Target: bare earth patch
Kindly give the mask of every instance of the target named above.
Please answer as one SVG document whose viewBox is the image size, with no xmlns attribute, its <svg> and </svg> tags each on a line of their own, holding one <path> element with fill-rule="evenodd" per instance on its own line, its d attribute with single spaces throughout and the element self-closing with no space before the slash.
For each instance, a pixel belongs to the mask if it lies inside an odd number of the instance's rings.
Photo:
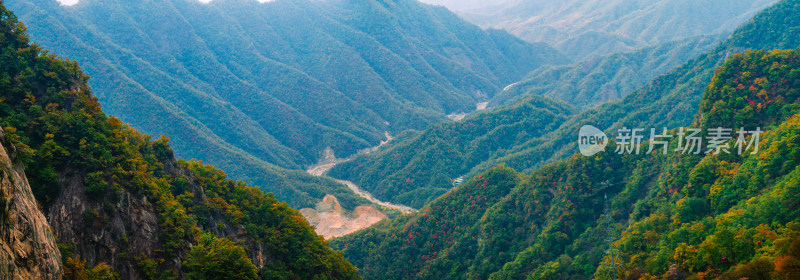
<svg viewBox="0 0 800 280">
<path fill-rule="evenodd" d="M 304 208 L 300 210 L 301 214 L 315 227 L 315 231 L 327 239 L 334 237 L 342 236 L 358 230 L 366 228 L 386 218 L 386 215 L 370 205 L 362 205 L 357 207 L 352 211 L 346 211 L 340 205 L 337 198 L 332 195 L 326 195 L 323 200 L 316 205 L 315 209 L 309 208 Z"/>
</svg>

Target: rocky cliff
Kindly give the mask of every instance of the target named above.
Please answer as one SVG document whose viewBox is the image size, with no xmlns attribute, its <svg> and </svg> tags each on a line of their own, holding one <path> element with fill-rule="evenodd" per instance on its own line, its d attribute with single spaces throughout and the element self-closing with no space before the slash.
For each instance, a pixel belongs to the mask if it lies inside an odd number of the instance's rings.
<svg viewBox="0 0 800 280">
<path fill-rule="evenodd" d="M 61 269 L 61 256 L 55 242 L 55 238 L 43 214 L 39 209 L 25 174 L 22 164 L 17 160 L 14 146 L 6 141 L 4 131 L 0 128 L 0 183 L 0 279 L 60 279 Z"/>
<path fill-rule="evenodd" d="M 141 277 L 137 273 L 138 257 L 143 256 L 152 257 L 160 247 L 159 240 L 159 226 L 154 205 L 144 196 L 124 191 L 119 196 L 99 201 L 90 199 L 86 192 L 86 187 L 79 175 L 65 176 L 61 175 L 60 195 L 48 209 L 47 216 L 53 231 L 61 244 L 68 244 L 74 253 L 91 264 L 104 263 L 110 266 L 124 279 L 137 279 Z M 179 272 L 182 264 L 179 260 L 166 263 L 163 269 Z"/>
</svg>

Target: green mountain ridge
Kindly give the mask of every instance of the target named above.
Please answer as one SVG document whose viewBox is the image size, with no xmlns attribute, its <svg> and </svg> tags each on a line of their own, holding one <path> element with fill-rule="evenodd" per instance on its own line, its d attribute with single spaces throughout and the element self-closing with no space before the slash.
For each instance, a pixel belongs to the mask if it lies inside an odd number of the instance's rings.
<svg viewBox="0 0 800 280">
<path fill-rule="evenodd" d="M 800 150 L 800 50 L 752 51 L 733 55 L 718 69 L 705 92 L 692 126 L 703 131 L 700 137 L 710 137 L 711 128 L 762 129 L 758 151 L 751 147 L 738 154 L 735 137 L 725 142 L 731 152 L 697 154 L 674 152 L 681 140 L 674 136 L 665 147 L 669 153 L 616 153 L 611 149 L 591 157 L 578 155 L 546 165 L 526 175 L 504 166 L 494 167 L 427 205 L 419 212 L 382 222 L 371 228 L 334 240 L 332 244 L 371 279 L 604 279 L 610 259 L 608 249 L 614 249 L 619 261 L 614 279 L 793 279 L 800 275 L 800 174 L 797 162 Z M 761 16 L 774 15 L 778 11 L 795 14 L 779 8 L 793 7 L 785 0 Z M 758 140 L 753 133 L 744 142 Z M 382 257 L 390 254 L 401 263 Z M 668 133 L 677 136 L 678 128 Z"/>
<path fill-rule="evenodd" d="M 688 126 L 692 122 L 704 91 L 713 76 L 713 69 L 721 65 L 729 55 L 749 49 L 791 49 L 800 46 L 800 20 L 792 16 L 794 12 L 800 12 L 800 4 L 796 1 L 782 1 L 756 15 L 753 19 L 741 26 L 726 40 L 712 50 L 660 76 L 620 100 L 606 103 L 575 114 L 555 128 L 520 143 L 492 148 L 489 157 L 459 173 L 449 173 L 433 169 L 427 173 L 441 173 L 441 176 L 454 179 L 461 176 L 468 179 L 501 163 L 520 171 L 529 172 L 548 163 L 571 156 L 578 152 L 575 137 L 581 126 L 588 124 L 604 129 L 607 134 L 623 126 L 632 127 L 651 128 Z M 335 177 L 355 182 L 364 189 L 376 193 L 387 192 L 387 196 L 376 196 L 380 199 L 391 201 L 392 191 L 390 182 L 383 178 L 393 178 L 398 174 L 406 175 L 407 161 L 394 161 L 398 154 L 387 151 L 359 157 L 352 161 L 333 168 L 329 174 Z M 457 139 L 469 138 L 469 133 L 464 135 L 444 136 L 433 135 L 404 139 L 397 138 L 393 145 L 401 145 L 413 147 L 424 147 L 419 143 L 436 141 L 452 143 Z M 413 182 L 423 182 L 413 187 L 422 189 L 450 188 L 440 181 L 428 184 L 428 180 L 411 175 L 407 177 Z M 474 119 L 489 119 L 504 120 L 501 109 L 476 115 Z M 430 162 L 429 166 L 414 167 L 423 170 L 439 165 L 450 160 L 445 158 Z M 519 118 L 495 123 L 496 127 L 520 122 Z M 419 196 L 406 200 L 425 201 L 433 200 L 435 196 Z M 450 154 L 457 151 L 449 148 L 439 151 L 429 151 L 429 153 Z M 516 134 L 508 134 L 506 138 L 516 139 Z M 380 162 L 395 162 L 392 164 L 380 164 Z M 458 147 L 458 142 L 448 147 Z M 468 127 L 459 129 L 469 132 Z M 469 153 L 468 149 L 458 153 Z M 420 153 L 419 149 L 410 153 Z M 374 168 L 378 166 L 390 168 Z"/>
<path fill-rule="evenodd" d="M 416 208 L 420 208 L 430 201 L 445 193 L 454 186 L 456 178 L 475 170 L 471 168 L 498 155 L 504 148 L 523 144 L 533 138 L 538 138 L 562 125 L 579 111 L 567 104 L 539 96 L 532 96 L 511 106 L 502 108 L 457 122 L 438 124 L 420 133 L 402 135 L 377 152 L 335 166 L 328 175 L 333 177 L 350 178 L 364 189 L 381 199 L 396 202 Z M 394 171 L 390 175 L 385 171 Z"/>
<path fill-rule="evenodd" d="M 567 102 L 579 108 L 589 108 L 611 101 L 620 99 L 651 81 L 658 76 L 665 73 L 714 48 L 730 35 L 717 35 L 695 37 L 661 44 L 627 53 L 617 53 L 602 57 L 591 58 L 576 64 L 557 66 L 547 66 L 539 68 L 530 73 L 521 81 L 509 87 L 491 99 L 489 106 L 496 107 L 506 104 L 512 104 L 517 97 L 533 94 L 542 95 Z"/>
<path fill-rule="evenodd" d="M 316 162 L 326 147 L 331 147 L 338 157 L 345 157 L 381 141 L 385 131 L 395 134 L 406 129 L 421 129 L 429 124 L 445 120 L 446 113 L 474 110 L 475 103 L 487 100 L 502 87 L 518 79 L 531 70 L 543 64 L 569 62 L 561 54 L 542 44 L 529 44 L 500 31 L 485 31 L 465 22 L 443 8 L 427 6 L 414 1 L 320 1 L 284 0 L 265 3 L 241 0 L 212 1 L 206 5 L 193 0 L 163 0 L 151 2 L 108 0 L 84 0 L 73 6 L 62 6 L 53 0 L 14 0 L 6 3 L 27 25 L 32 38 L 49 49 L 81 62 L 106 111 L 146 133 L 168 135 L 179 156 L 201 159 L 226 170 L 231 176 L 263 186 L 294 207 L 310 207 L 308 196 L 320 200 L 318 192 L 291 187 L 290 180 L 316 181 L 276 167 L 299 170 Z"/>
<path fill-rule="evenodd" d="M 77 63 L 57 56 L 30 42 L 24 25 L 0 2 L 0 125 L 3 136 L 4 176 L 10 176 L 0 191 L 0 217 L 4 234 L 3 245 L 20 245 L 13 248 L 14 264 L 2 263 L 3 277 L 47 277 L 53 279 L 272 279 L 359 279 L 358 270 L 330 248 L 297 211 L 256 187 L 229 179 L 223 171 L 199 161 L 187 161 L 176 159 L 166 137 L 154 140 L 115 118 L 107 116 L 87 85 L 88 76 L 84 75 Z M 18 186 L 30 183 L 30 192 L 6 192 L 9 180 Z M 20 205 L 33 210 L 19 214 Z M 12 229 L 31 229 L 23 232 L 7 230 L 7 225 Z M 15 165 L 12 171 L 5 168 L 10 161 Z"/>
</svg>

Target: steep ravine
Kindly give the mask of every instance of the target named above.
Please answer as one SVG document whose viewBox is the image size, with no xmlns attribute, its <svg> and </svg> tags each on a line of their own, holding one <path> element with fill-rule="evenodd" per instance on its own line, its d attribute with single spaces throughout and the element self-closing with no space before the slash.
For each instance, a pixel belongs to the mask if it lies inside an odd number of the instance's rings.
<svg viewBox="0 0 800 280">
<path fill-rule="evenodd" d="M 4 131 L 0 128 L 0 184 L 0 279 L 60 279 L 61 271 L 61 256 L 56 244 L 55 238 L 42 212 L 40 211 L 24 172 L 24 167 L 16 157 L 15 147 L 6 141 Z"/>
</svg>

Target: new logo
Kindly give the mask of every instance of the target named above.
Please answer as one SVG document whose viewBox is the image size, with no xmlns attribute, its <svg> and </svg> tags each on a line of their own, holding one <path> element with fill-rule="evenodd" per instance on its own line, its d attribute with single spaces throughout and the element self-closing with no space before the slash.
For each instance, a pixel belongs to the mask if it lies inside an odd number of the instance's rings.
<svg viewBox="0 0 800 280">
<path fill-rule="evenodd" d="M 584 125 L 579 131 L 578 143 L 579 147 L 580 153 L 585 156 L 592 156 L 602 151 L 604 151 L 609 141 L 608 137 L 604 132 L 597 128 L 591 125 Z"/>
</svg>

